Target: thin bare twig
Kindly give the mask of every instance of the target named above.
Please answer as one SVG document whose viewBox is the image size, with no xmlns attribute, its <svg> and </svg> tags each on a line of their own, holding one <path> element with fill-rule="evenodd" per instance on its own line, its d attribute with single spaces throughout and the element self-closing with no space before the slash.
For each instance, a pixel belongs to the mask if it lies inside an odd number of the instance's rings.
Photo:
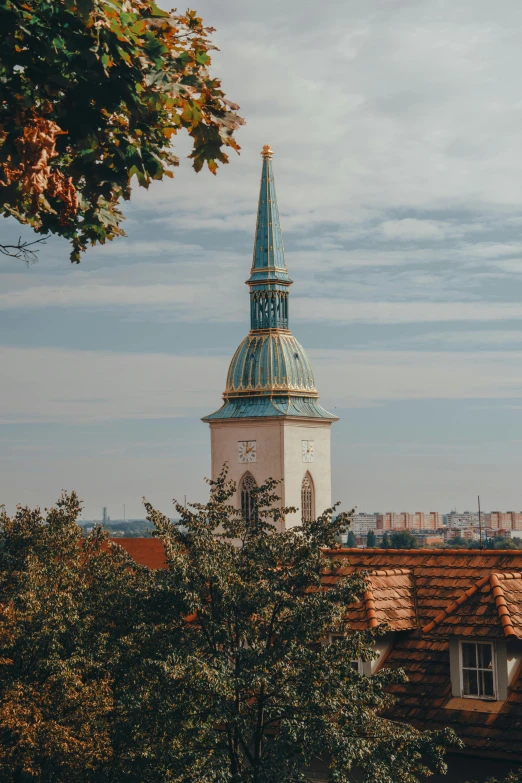
<svg viewBox="0 0 522 783">
<path fill-rule="evenodd" d="M 47 236 L 30 242 L 24 241 L 23 243 L 20 236 L 18 242 L 16 245 L 8 245 L 0 244 L 0 253 L 10 257 L 22 260 L 27 263 L 32 262 L 36 262 L 38 250 L 31 249 L 32 246 L 39 244 L 46 244 Z"/>
</svg>

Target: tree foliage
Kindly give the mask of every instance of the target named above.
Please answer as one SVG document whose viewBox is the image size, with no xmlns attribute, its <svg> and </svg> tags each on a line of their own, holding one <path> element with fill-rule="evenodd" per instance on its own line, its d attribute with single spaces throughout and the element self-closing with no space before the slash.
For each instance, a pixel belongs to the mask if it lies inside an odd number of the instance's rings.
<svg viewBox="0 0 522 783">
<path fill-rule="evenodd" d="M 414 783 L 421 774 L 444 769 L 443 748 L 457 741 L 451 731 L 421 732 L 385 717 L 395 701 L 386 688 L 404 679 L 402 672 L 385 670 L 366 678 L 353 667 L 353 660 L 372 658 L 371 644 L 377 631 L 351 632 L 344 611 L 365 589 L 364 575 L 336 579 L 335 550 L 324 556 L 348 522 L 344 514 L 334 519 L 331 509 L 314 522 L 277 533 L 282 511 L 276 510 L 275 481 L 255 489 L 258 514 L 248 526 L 230 504 L 235 490 L 224 473 L 210 485 L 210 500 L 206 505 L 176 506 L 184 526 L 178 526 L 147 504 L 148 515 L 164 545 L 168 569 L 150 570 L 137 564 L 120 547 L 108 543 L 98 528 L 85 539 L 77 523 L 80 507 L 76 495 L 65 496 L 45 515 L 21 507 L 12 519 L 4 514 L 0 530 L 0 586 L 3 594 L 0 621 L 0 779 L 8 783 L 146 783 L 160 780 L 172 783 L 304 783 L 313 765 L 322 764 L 330 781 L 348 783 L 356 766 L 367 783 Z M 338 635 L 336 643 L 325 644 L 330 630 Z M 324 577 L 334 576 L 329 589 L 324 589 Z"/>
<path fill-rule="evenodd" d="M 452 732 L 424 733 L 380 716 L 379 712 L 391 708 L 394 700 L 385 688 L 405 678 L 401 671 L 384 670 L 369 678 L 354 670 L 353 659 L 370 659 L 374 632 L 351 632 L 344 611 L 366 589 L 363 577 L 340 578 L 325 591 L 323 577 L 337 572 L 339 562 L 324 556 L 324 548 L 333 548 L 350 519 L 329 509 L 315 521 L 278 532 L 278 522 L 291 509 L 277 510 L 276 482 L 271 480 L 255 490 L 257 515 L 249 524 L 231 504 L 236 489 L 223 472 L 211 486 L 210 502 L 205 505 L 175 506 L 183 526 L 176 526 L 146 503 L 148 515 L 166 546 L 168 570 L 163 573 L 170 605 L 177 606 L 179 616 L 190 622 L 178 622 L 181 646 L 191 665 L 179 681 L 188 713 L 185 719 L 194 729 L 180 747 L 175 767 L 180 770 L 179 783 L 197 780 L 203 783 L 291 783 L 309 780 L 306 770 L 316 764 L 325 766 L 330 781 L 349 783 L 354 766 L 360 769 L 367 783 L 410 783 L 433 769 L 443 769 L 443 747 L 455 740 Z M 323 643 L 333 629 L 341 636 L 333 645 Z M 182 657 L 177 655 L 172 664 L 177 668 Z"/>
<path fill-rule="evenodd" d="M 137 566 L 127 557 L 102 551 L 102 541 L 98 532 L 86 540 L 84 549 L 80 548 L 81 530 L 75 522 L 81 510 L 77 496 L 65 496 L 43 517 L 39 511 L 20 508 L 13 518 L 2 516 L 0 547 L 0 587 L 2 598 L 0 621 L 0 777 L 5 782 L 87 780 L 115 753 L 111 726 L 115 705 L 114 674 L 118 657 L 114 636 L 124 634 L 129 628 L 125 612 L 121 612 L 121 602 L 129 599 Z"/>
<path fill-rule="evenodd" d="M 237 106 L 226 99 L 219 80 L 210 74 L 211 31 L 192 10 L 182 14 L 164 12 L 151 0 L 0 0 L 0 28 L 3 34 L 0 55 L 0 206 L 3 216 L 12 216 L 41 233 L 51 232 L 68 238 L 72 244 L 71 260 L 77 262 L 88 244 L 102 243 L 122 234 L 120 200 L 130 198 L 133 175 L 142 187 L 171 174 L 178 161 L 171 149 L 171 140 L 179 131 L 187 131 L 194 141 L 191 156 L 196 172 L 206 164 L 214 174 L 219 163 L 227 163 L 226 147 L 240 150 L 232 133 L 244 121 L 236 114 Z"/>
<path fill-rule="evenodd" d="M 366 544 L 368 548 L 374 548 L 376 545 L 376 538 L 375 533 L 373 530 L 369 530 L 367 536 L 367 544 Z"/>
<path fill-rule="evenodd" d="M 515 771 L 511 771 L 506 778 L 500 780 L 496 778 L 488 778 L 485 783 L 522 783 L 522 767 Z"/>
<path fill-rule="evenodd" d="M 491 550 L 498 549 L 502 550 L 509 549 L 514 550 L 522 548 L 522 539 L 517 537 L 513 538 L 498 535 L 482 539 L 482 541 L 463 537 L 457 534 L 447 540 L 445 546 L 446 548 L 467 549 L 486 549 Z"/>
<path fill-rule="evenodd" d="M 404 549 L 417 548 L 418 544 L 416 537 L 413 534 L 406 530 L 397 530 L 388 535 L 388 532 L 383 535 L 382 548 Z"/>
<path fill-rule="evenodd" d="M 353 548 L 357 547 L 357 540 L 355 534 L 353 530 L 349 530 L 347 534 L 346 546 L 349 548 Z"/>
<path fill-rule="evenodd" d="M 522 539 L 518 537 L 513 538 L 505 536 L 494 536 L 490 538 L 487 538 L 484 544 L 484 548 L 489 549 L 522 549 Z"/>
</svg>

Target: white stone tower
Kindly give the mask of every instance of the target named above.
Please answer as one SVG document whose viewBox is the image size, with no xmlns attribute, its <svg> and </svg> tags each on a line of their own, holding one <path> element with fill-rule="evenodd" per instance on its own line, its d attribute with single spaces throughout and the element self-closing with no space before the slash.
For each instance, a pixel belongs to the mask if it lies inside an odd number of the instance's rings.
<svg viewBox="0 0 522 783">
<path fill-rule="evenodd" d="M 216 478 L 226 461 L 229 467 L 229 477 L 237 482 L 237 505 L 247 517 L 252 513 L 251 488 L 270 477 L 283 480 L 278 491 L 283 506 L 295 506 L 299 512 L 286 518 L 286 527 L 301 523 L 301 519 L 312 519 L 331 505 L 331 475 L 330 436 L 331 424 L 338 419 L 320 406 L 310 362 L 303 348 L 289 330 L 289 290 L 292 283 L 286 267 L 272 167 L 272 150 L 266 144 L 262 152 L 263 163 L 252 268 L 248 284 L 250 288 L 251 330 L 237 350 L 230 364 L 222 408 L 202 419 L 210 424 L 212 477 Z"/>
</svg>

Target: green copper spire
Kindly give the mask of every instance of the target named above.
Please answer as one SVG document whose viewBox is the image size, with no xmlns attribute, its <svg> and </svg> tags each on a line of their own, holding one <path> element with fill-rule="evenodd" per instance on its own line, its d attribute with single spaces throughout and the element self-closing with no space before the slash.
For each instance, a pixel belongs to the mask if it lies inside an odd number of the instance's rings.
<svg viewBox="0 0 522 783">
<path fill-rule="evenodd" d="M 230 364 L 221 409 L 203 418 L 207 422 L 218 420 L 272 418 L 276 417 L 310 419 L 337 420 L 336 416 L 326 411 L 319 403 L 311 363 L 303 348 L 289 330 L 288 311 L 289 288 L 292 283 L 285 264 L 283 245 L 272 167 L 272 150 L 266 144 L 262 151 L 263 163 L 252 267 L 249 280 L 251 309 L 251 329 L 236 351 Z"/>
<path fill-rule="evenodd" d="M 282 234 L 279 216 L 272 165 L 273 152 L 267 143 L 261 153 L 263 160 L 257 219 L 251 275 L 247 282 L 251 292 L 251 329 L 256 331 L 270 329 L 288 329 L 288 296 L 291 283 L 285 261 Z"/>
</svg>

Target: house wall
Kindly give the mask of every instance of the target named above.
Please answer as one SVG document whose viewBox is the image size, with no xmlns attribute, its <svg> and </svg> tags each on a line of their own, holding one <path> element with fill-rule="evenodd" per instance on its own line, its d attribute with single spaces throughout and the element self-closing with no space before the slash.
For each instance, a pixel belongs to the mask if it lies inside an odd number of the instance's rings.
<svg viewBox="0 0 522 783">
<path fill-rule="evenodd" d="M 507 678 L 508 686 L 512 684 L 514 678 L 518 673 L 522 664 L 522 642 L 517 639 L 515 640 L 510 640 L 507 644 Z"/>
</svg>

